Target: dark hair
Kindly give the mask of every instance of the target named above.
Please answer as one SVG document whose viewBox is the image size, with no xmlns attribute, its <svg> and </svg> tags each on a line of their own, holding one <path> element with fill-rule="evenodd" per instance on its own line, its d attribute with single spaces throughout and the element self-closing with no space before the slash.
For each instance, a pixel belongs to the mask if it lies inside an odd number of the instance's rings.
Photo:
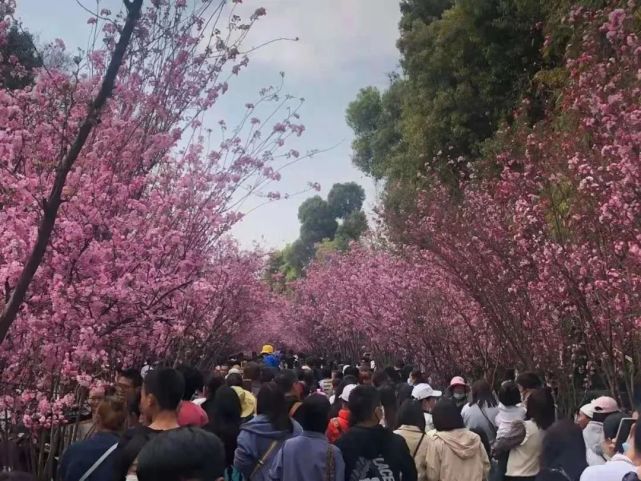
<svg viewBox="0 0 641 481">
<path fill-rule="evenodd" d="M 391 382 L 390 378 L 386 372 L 382 370 L 376 370 L 373 375 L 372 378 L 372 383 L 375 387 L 380 388 L 386 384 L 388 384 Z"/>
<path fill-rule="evenodd" d="M 437 431 L 451 431 L 457 429 L 464 428 L 464 422 L 459 410 L 455 403 L 449 399 L 440 399 L 432 410 L 432 415 L 434 426 Z"/>
<path fill-rule="evenodd" d="M 384 372 L 386 373 L 388 377 L 390 382 L 395 385 L 402 381 L 401 380 L 399 373 L 395 368 L 391 366 L 388 366 L 384 368 Z"/>
<path fill-rule="evenodd" d="M 357 380 L 351 376 L 346 376 L 341 380 L 336 388 L 335 387 L 334 394 L 335 396 L 334 401 L 330 410 L 330 419 L 338 416 L 339 412 L 342 408 L 343 404 L 341 397 L 340 397 L 345 387 L 350 384 L 357 384 Z"/>
<path fill-rule="evenodd" d="M 137 418 L 139 418 L 141 414 L 140 406 L 141 394 L 141 389 L 137 388 L 134 395 L 130 397 L 127 401 L 127 407 L 128 415 L 133 415 Z"/>
<path fill-rule="evenodd" d="M 376 408 L 381 405 L 381 400 L 380 395 L 376 388 L 370 385 L 359 385 L 351 391 L 348 404 L 350 412 L 350 425 L 353 426 L 371 419 Z"/>
<path fill-rule="evenodd" d="M 547 430 L 543 438 L 540 462 L 541 468 L 541 478 L 545 481 L 553 479 L 551 476 L 547 477 L 548 470 L 561 469 L 573 480 L 578 480 L 581 474 L 587 466 L 586 459 L 586 447 L 581 428 L 574 423 L 568 420 L 560 420 L 551 425 Z"/>
<path fill-rule="evenodd" d="M 144 388 L 146 393 L 154 395 L 158 405 L 161 410 L 176 410 L 182 399 L 185 388 L 185 382 L 181 373 L 175 369 L 171 368 L 160 368 L 151 371 L 147 374 L 144 380 Z"/>
<path fill-rule="evenodd" d="M 477 404 L 480 408 L 484 407 L 488 408 L 497 406 L 497 402 L 495 397 L 488 382 L 484 380 L 478 380 L 473 383 L 471 388 L 472 398 L 471 405 Z"/>
<path fill-rule="evenodd" d="M 209 378 L 206 386 L 207 388 L 207 399 L 211 399 L 213 400 L 218 389 L 224 385 L 225 385 L 225 378 L 218 374 L 212 374 Z"/>
<path fill-rule="evenodd" d="M 289 417 L 284 393 L 281 390 L 275 383 L 271 382 L 262 385 L 257 397 L 257 414 L 262 415 L 266 415 L 275 430 L 293 432 L 293 424 Z"/>
<path fill-rule="evenodd" d="M 165 431 L 159 434 L 152 439 L 143 447 L 138 456 L 138 463 L 137 474 L 140 481 L 178 481 L 186 479 L 201 481 L 209 481 L 223 476 L 225 468 L 225 461 L 224 448 L 220 440 L 213 434 L 198 428 L 188 427 Z"/>
<path fill-rule="evenodd" d="M 134 387 L 141 387 L 143 382 L 142 376 L 139 371 L 133 368 L 129 368 L 125 369 L 121 369 L 119 372 L 119 375 L 128 379 L 132 381 Z"/>
<path fill-rule="evenodd" d="M 415 384 L 423 383 L 427 382 L 426 381 L 425 377 L 423 373 L 420 369 L 413 369 L 410 373 L 409 377 L 414 378 L 415 380 Z"/>
<path fill-rule="evenodd" d="M 237 438 L 240 432 L 241 418 L 241 405 L 240 400 L 236 392 L 231 387 L 225 386 L 221 386 L 216 392 L 211 409 L 211 415 L 205 429 L 217 435 L 224 444 L 225 450 L 226 465 L 233 465 L 234 453 L 237 446 Z"/>
<path fill-rule="evenodd" d="M 401 370 L 401 381 L 406 382 L 413 370 L 412 366 L 408 364 L 408 365 L 403 366 Z"/>
<path fill-rule="evenodd" d="M 398 426 L 398 407 L 395 388 L 390 385 L 383 385 L 379 390 L 382 405 L 384 409 L 385 422 L 388 429 L 395 430 Z"/>
<path fill-rule="evenodd" d="M 492 459 L 491 454 L 491 445 L 487 433 L 482 429 L 477 427 L 473 427 L 469 429 L 469 430 L 479 436 L 481 442 L 487 454 L 489 459 Z"/>
<path fill-rule="evenodd" d="M 204 384 L 204 378 L 201 372 L 193 367 L 185 365 L 182 365 L 176 368 L 182 374 L 185 381 L 185 390 L 183 396 L 183 400 L 191 400 L 195 393 L 199 390 L 203 388 Z"/>
<path fill-rule="evenodd" d="M 515 382 L 511 381 L 504 381 L 501 385 L 498 394 L 498 398 L 501 403 L 506 407 L 515 406 L 521 402 L 520 392 Z"/>
<path fill-rule="evenodd" d="M 121 431 L 124 426 L 127 416 L 127 406 L 122 398 L 114 396 L 107 396 L 99 404 L 97 410 L 97 414 L 100 421 L 100 426 L 110 431 L 115 432 Z"/>
<path fill-rule="evenodd" d="M 627 415 L 620 412 L 615 412 L 617 413 L 612 413 L 604 420 L 603 425 L 603 434 L 605 439 L 608 440 L 608 439 L 613 440 L 616 438 L 619 428 L 621 420 L 627 417 Z"/>
<path fill-rule="evenodd" d="M 326 397 L 320 394 L 312 394 L 305 399 L 300 407 L 297 411 L 299 415 L 299 420 L 304 430 L 320 433 L 325 433 L 329 418 L 330 403 Z"/>
<path fill-rule="evenodd" d="M 314 391 L 318 388 L 318 384 L 315 378 L 313 371 L 309 370 L 305 370 L 303 374 L 303 381 L 308 394 Z"/>
<path fill-rule="evenodd" d="M 272 368 L 268 366 L 261 366 L 260 377 L 260 382 L 263 383 L 267 383 L 273 381 L 275 377 L 276 373 L 276 372 L 275 368 Z"/>
<path fill-rule="evenodd" d="M 284 394 L 288 394 L 292 389 L 296 380 L 296 374 L 291 370 L 284 370 L 275 377 L 274 380 L 275 383 L 278 387 Z"/>
<path fill-rule="evenodd" d="M 407 399 L 402 403 L 398 412 L 398 421 L 399 425 L 408 425 L 418 427 L 423 432 L 425 431 L 426 423 L 424 414 L 421 406 L 421 402 L 411 399 Z"/>
<path fill-rule="evenodd" d="M 323 367 L 321 370 L 321 375 L 322 379 L 328 379 L 332 377 L 332 371 L 330 367 Z"/>
<path fill-rule="evenodd" d="M 349 366 L 345 368 L 343 372 L 345 377 L 346 376 L 353 376 L 357 379 L 358 379 L 360 374 L 360 370 L 355 366 Z"/>
<path fill-rule="evenodd" d="M 521 387 L 525 389 L 540 389 L 543 385 L 541 378 L 537 374 L 533 372 L 525 372 L 518 375 L 516 379 L 516 384 Z"/>
<path fill-rule="evenodd" d="M 526 419 L 534 421 L 539 428 L 545 430 L 553 424 L 555 420 L 555 407 L 553 398 L 550 392 L 547 389 L 541 388 L 533 391 L 528 398 L 527 401 Z"/>
<path fill-rule="evenodd" d="M 226 385 L 230 387 L 232 386 L 243 387 L 243 379 L 241 374 L 237 373 L 232 373 L 227 375 L 226 380 Z"/>
<path fill-rule="evenodd" d="M 251 361 L 245 365 L 243 372 L 244 377 L 252 381 L 258 381 L 260 377 L 260 367 L 258 363 Z"/>
</svg>

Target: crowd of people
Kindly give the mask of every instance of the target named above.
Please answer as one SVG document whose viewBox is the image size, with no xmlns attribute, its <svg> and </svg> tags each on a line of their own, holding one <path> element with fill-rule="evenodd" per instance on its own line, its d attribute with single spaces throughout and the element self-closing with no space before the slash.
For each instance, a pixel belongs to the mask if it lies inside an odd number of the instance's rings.
<svg viewBox="0 0 641 481">
<path fill-rule="evenodd" d="M 461 376 L 454 377 L 445 390 L 434 389 L 425 373 L 402 364 L 377 370 L 367 357 L 358 365 L 343 365 L 299 357 L 278 356 L 268 344 L 254 360 L 218 366 L 212 373 L 204 373 L 190 366 L 166 367 L 147 365 L 141 370 L 122 370 L 112 386 L 98 386 L 88 394 L 92 417 L 77 433 L 80 440 L 70 445 L 58 460 L 58 476 L 61 481 L 377 481 L 636 481 L 641 474 L 641 426 L 636 425 L 637 412 L 626 414 L 612 397 L 599 397 L 581 407 L 573 420 L 558 417 L 553 394 L 538 375 L 526 371 L 493 387 L 484 379 L 469 383 Z M 16 472 L 0 474 L 0 479 L 28 479 Z"/>
</svg>

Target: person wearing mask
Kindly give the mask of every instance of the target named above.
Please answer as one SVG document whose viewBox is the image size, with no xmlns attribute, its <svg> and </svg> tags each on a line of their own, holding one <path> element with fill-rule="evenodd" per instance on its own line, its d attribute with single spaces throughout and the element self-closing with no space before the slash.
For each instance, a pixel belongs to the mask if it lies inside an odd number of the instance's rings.
<svg viewBox="0 0 641 481">
<path fill-rule="evenodd" d="M 497 429 L 495 422 L 499 410 L 497 401 L 488 382 L 484 380 L 479 380 L 472 384 L 471 394 L 472 398 L 471 402 L 463 407 L 461 413 L 466 427 L 471 430 L 479 430 L 484 433 L 490 445 L 493 444 L 496 438 Z"/>
<path fill-rule="evenodd" d="M 303 430 L 301 435 L 285 441 L 277 456 L 271 469 L 270 475 L 272 481 L 300 480 L 311 481 L 324 481 L 329 480 L 344 481 L 345 467 L 341 452 L 337 447 L 329 444 L 325 436 L 330 406 L 327 397 L 321 394 L 311 394 L 303 402 L 298 412 Z"/>
<path fill-rule="evenodd" d="M 90 479 L 94 481 L 111 481 L 114 468 L 114 452 L 117 447 L 120 433 L 125 424 L 127 413 L 126 405 L 120 397 L 106 397 L 97 406 L 95 418 L 95 432 L 89 439 L 70 445 L 61 457 L 59 468 L 59 477 L 64 481 L 78 481 L 82 479 Z"/>
<path fill-rule="evenodd" d="M 540 377 L 536 373 L 530 372 L 525 372 L 518 375 L 516 379 L 516 383 L 518 387 L 521 397 L 522 402 L 525 404 L 531 392 L 532 392 L 543 387 L 543 383 Z"/>
<path fill-rule="evenodd" d="M 603 464 L 607 461 L 602 450 L 602 442 L 604 438 L 603 423 L 608 416 L 619 411 L 618 403 L 613 398 L 606 396 L 602 396 L 591 402 L 592 406 L 593 416 L 583 431 L 583 435 L 587 452 L 587 459 L 588 465 L 593 466 Z"/>
<path fill-rule="evenodd" d="M 641 465 L 641 449 L 637 448 L 641 443 L 641 423 L 637 422 L 631 431 L 627 441 L 624 445 L 624 453 L 615 453 L 611 459 L 604 464 L 587 467 L 580 477 L 580 481 L 638 481 L 637 471 Z"/>
<path fill-rule="evenodd" d="M 285 440 L 302 434 L 302 427 L 289 417 L 285 402 L 285 396 L 274 382 L 262 385 L 257 398 L 257 415 L 250 421 L 241 426 L 234 458 L 234 467 L 247 479 L 253 481 L 267 481 L 273 460 L 280 450 Z"/>
<path fill-rule="evenodd" d="M 350 429 L 336 441 L 336 445 L 341 451 L 345 464 L 345 479 L 351 481 L 370 480 L 377 479 L 389 481 L 416 481 L 417 477 L 416 466 L 406 443 L 402 437 L 379 425 L 383 415 L 379 392 L 372 386 L 361 385 L 354 388 L 349 396 L 350 424 Z"/>
<path fill-rule="evenodd" d="M 182 374 L 174 368 L 159 368 L 149 372 L 145 378 L 142 387 L 140 404 L 143 416 L 151 423 L 147 426 L 142 425 L 128 430 L 121 439 L 115 454 L 114 481 L 123 481 L 128 477 L 134 480 L 137 470 L 136 460 L 143 446 L 157 435 L 165 431 L 179 428 L 177 411 L 185 389 L 185 383 Z"/>
<path fill-rule="evenodd" d="M 534 481 L 540 470 L 540 457 L 542 449 L 542 442 L 545 431 L 555 422 L 555 408 L 553 398 L 548 390 L 542 388 L 529 392 L 527 397 L 526 418 L 525 422 L 517 422 L 512 425 L 521 432 L 514 437 L 513 446 L 509 453 L 505 481 Z"/>
<path fill-rule="evenodd" d="M 182 399 L 178 411 L 178 422 L 180 426 L 189 426 L 204 427 L 208 422 L 208 416 L 202 407 L 196 404 L 191 401 L 197 391 L 203 390 L 204 381 L 202 373 L 196 369 L 190 366 L 180 366 L 176 369 L 182 374 L 185 381 L 185 388 Z"/>
<path fill-rule="evenodd" d="M 354 389 L 357 387 L 357 384 L 347 384 L 342 390 L 339 396 L 340 401 L 342 406 L 337 417 L 331 418 L 327 426 L 326 432 L 326 436 L 329 442 L 334 443 L 344 434 L 349 430 L 350 426 L 349 398 Z"/>
<path fill-rule="evenodd" d="M 394 430 L 398 427 L 397 416 L 398 406 L 397 402 L 396 391 L 394 387 L 390 385 L 383 385 L 379 390 L 384 416 L 383 415 L 382 425 L 390 430 Z"/>
<path fill-rule="evenodd" d="M 225 467 L 225 454 L 221 441 L 214 435 L 199 428 L 189 427 L 177 429 L 160 434 L 144 446 L 138 457 L 138 481 L 223 481 L 223 474 Z"/>
<path fill-rule="evenodd" d="M 469 388 L 463 377 L 459 376 L 455 376 L 451 381 L 447 389 L 449 397 L 453 400 L 460 412 L 467 403 Z"/>
<path fill-rule="evenodd" d="M 213 401 L 212 410 L 212 415 L 204 429 L 216 435 L 222 441 L 225 451 L 225 471 L 224 475 L 225 481 L 241 481 L 243 476 L 233 467 L 235 451 L 237 447 L 237 439 L 240 432 L 241 418 L 241 403 L 239 397 L 234 389 L 227 386 L 222 386 L 217 390 Z"/>
<path fill-rule="evenodd" d="M 580 426 L 569 420 L 559 420 L 548 428 L 543 439 L 539 473 L 535 481 L 579 481 L 581 474 L 587 466 L 585 445 Z"/>
<path fill-rule="evenodd" d="M 426 472 L 428 481 L 482 481 L 487 478 L 490 469 L 490 465 L 487 453 L 478 435 L 465 428 L 463 421 L 457 406 L 452 399 L 441 399 L 433 409 L 432 413 L 435 429 L 427 433 Z"/>
<path fill-rule="evenodd" d="M 420 402 L 424 413 L 426 428 L 426 432 L 428 432 L 434 428 L 431 411 L 442 395 L 441 391 L 434 390 L 428 383 L 421 383 L 416 385 L 415 385 L 412 391 L 412 398 Z"/>
<path fill-rule="evenodd" d="M 409 399 L 404 401 L 399 410 L 398 415 L 398 420 L 400 427 L 394 432 L 402 437 L 405 441 L 414 460 L 417 471 L 417 481 L 427 481 L 426 467 L 427 447 L 425 428 L 425 420 L 421 406 L 419 401 Z"/>
</svg>

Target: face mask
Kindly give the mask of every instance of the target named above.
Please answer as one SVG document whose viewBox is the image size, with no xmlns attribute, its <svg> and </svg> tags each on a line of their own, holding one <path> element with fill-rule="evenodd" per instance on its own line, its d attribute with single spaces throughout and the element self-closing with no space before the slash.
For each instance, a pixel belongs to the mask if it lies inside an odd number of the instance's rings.
<svg viewBox="0 0 641 481">
<path fill-rule="evenodd" d="M 466 396 L 466 394 L 464 393 L 454 393 L 453 397 L 458 400 L 464 399 Z"/>
<path fill-rule="evenodd" d="M 622 448 L 624 453 L 626 453 L 628 451 L 630 446 L 628 442 L 627 441 L 623 443 L 622 444 Z"/>
</svg>

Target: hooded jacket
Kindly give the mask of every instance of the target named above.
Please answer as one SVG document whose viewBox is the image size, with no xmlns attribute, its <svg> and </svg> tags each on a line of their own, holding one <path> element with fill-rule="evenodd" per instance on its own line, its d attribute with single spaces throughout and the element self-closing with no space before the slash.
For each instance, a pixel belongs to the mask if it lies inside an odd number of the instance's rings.
<svg viewBox="0 0 641 481">
<path fill-rule="evenodd" d="M 402 437 L 379 425 L 374 427 L 365 427 L 355 426 L 339 438 L 335 445 L 341 450 L 345 464 L 345 481 L 359 481 L 377 479 L 388 481 L 417 481 L 417 475 L 416 466 L 405 441 Z"/>
<path fill-rule="evenodd" d="M 601 443 L 604 437 L 603 426 L 603 422 L 590 421 L 583 431 L 583 435 L 586 447 L 586 457 L 589 466 L 593 466 L 605 464 L 606 460 L 603 454 Z"/>
<path fill-rule="evenodd" d="M 410 452 L 413 456 L 417 470 L 417 477 L 418 481 L 426 481 L 426 458 L 428 441 L 427 440 L 427 434 L 418 427 L 409 425 L 402 425 L 394 432 L 403 437 L 407 444 Z"/>
<path fill-rule="evenodd" d="M 234 459 L 234 467 L 244 475 L 248 480 L 260 462 L 262 466 L 256 471 L 251 481 L 264 481 L 269 480 L 269 473 L 272 463 L 285 441 L 302 433 L 302 427 L 292 418 L 293 432 L 274 429 L 271 423 L 266 415 L 258 415 L 241 427 Z M 269 453 L 270 446 L 274 446 Z"/>
<path fill-rule="evenodd" d="M 488 477 L 490 466 L 488 456 L 479 436 L 465 428 L 448 431 L 431 431 L 427 436 L 426 470 L 428 481 L 482 481 Z"/>
</svg>

